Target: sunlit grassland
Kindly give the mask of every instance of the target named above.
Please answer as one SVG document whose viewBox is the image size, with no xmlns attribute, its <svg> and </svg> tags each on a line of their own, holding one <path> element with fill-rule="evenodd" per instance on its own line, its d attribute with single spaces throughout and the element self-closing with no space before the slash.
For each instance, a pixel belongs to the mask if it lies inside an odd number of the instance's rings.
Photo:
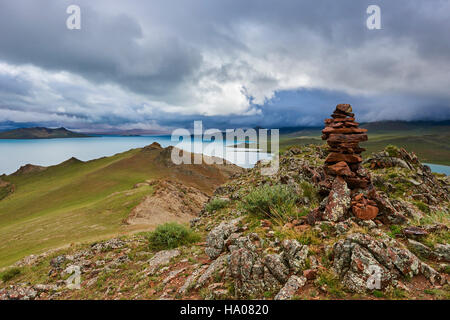
<svg viewBox="0 0 450 320">
<path fill-rule="evenodd" d="M 0 202 L 0 267 L 7 265 L 31 253 L 35 254 L 45 250 L 70 243 L 100 238 L 119 233 L 125 228 L 121 222 L 136 205 L 147 195 L 151 193 L 151 188 L 147 186 L 133 189 L 134 184 L 156 177 L 157 173 L 149 160 L 139 156 L 140 149 L 135 149 L 112 157 L 95 160 L 84 163 L 73 159 L 59 165 L 50 167 L 45 171 L 27 174 L 22 176 L 10 176 L 6 179 L 16 186 L 15 192 Z"/>
</svg>

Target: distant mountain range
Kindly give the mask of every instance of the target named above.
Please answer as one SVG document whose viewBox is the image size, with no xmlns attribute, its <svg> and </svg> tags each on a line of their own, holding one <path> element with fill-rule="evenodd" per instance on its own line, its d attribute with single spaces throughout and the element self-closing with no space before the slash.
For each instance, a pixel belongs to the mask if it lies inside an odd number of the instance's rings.
<svg viewBox="0 0 450 320">
<path fill-rule="evenodd" d="M 89 137 L 89 135 L 73 132 L 62 127 L 61 128 L 53 129 L 42 127 L 35 127 L 31 128 L 23 128 L 15 129 L 3 132 L 0 132 L 0 139 L 41 139 L 64 138 L 74 138 Z"/>
</svg>

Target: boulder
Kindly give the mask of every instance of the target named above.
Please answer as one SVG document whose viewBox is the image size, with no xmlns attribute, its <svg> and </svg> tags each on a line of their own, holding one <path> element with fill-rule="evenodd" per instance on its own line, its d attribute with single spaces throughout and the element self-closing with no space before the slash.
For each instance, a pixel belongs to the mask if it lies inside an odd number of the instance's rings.
<svg viewBox="0 0 450 320">
<path fill-rule="evenodd" d="M 212 259 L 216 258 L 224 251 L 225 241 L 230 235 L 238 230 L 238 223 L 243 218 L 238 218 L 230 221 L 223 222 L 212 230 L 207 236 L 206 241 L 206 247 L 205 251 L 208 256 Z"/>
<path fill-rule="evenodd" d="M 307 280 L 305 277 L 301 277 L 294 275 L 292 275 L 283 287 L 274 298 L 274 300 L 290 300 L 294 296 L 296 292 L 306 284 Z"/>
<path fill-rule="evenodd" d="M 155 273 L 158 269 L 160 267 L 163 265 L 168 264 L 172 258 L 179 256 L 181 254 L 179 250 L 175 249 L 171 250 L 166 250 L 157 252 L 152 258 L 148 260 L 148 266 L 144 271 L 146 275 L 150 275 Z"/>
<path fill-rule="evenodd" d="M 343 220 L 348 211 L 350 207 L 350 202 L 351 200 L 349 187 L 348 189 L 347 184 L 341 177 L 337 177 L 334 181 L 332 185 L 332 189 L 329 195 L 323 216 L 323 219 L 326 220 L 335 222 Z"/>
<path fill-rule="evenodd" d="M 380 239 L 376 239 L 368 235 L 358 233 L 347 236 L 346 240 L 341 240 L 336 243 L 333 248 L 334 259 L 333 264 L 333 269 L 339 276 L 346 288 L 352 291 L 361 293 L 373 289 L 383 290 L 389 285 L 395 284 L 395 281 L 401 277 L 412 277 L 420 273 L 430 280 L 433 284 L 437 282 L 442 284 L 444 279 L 433 268 L 422 262 L 412 253 L 394 240 L 385 235 Z"/>
</svg>

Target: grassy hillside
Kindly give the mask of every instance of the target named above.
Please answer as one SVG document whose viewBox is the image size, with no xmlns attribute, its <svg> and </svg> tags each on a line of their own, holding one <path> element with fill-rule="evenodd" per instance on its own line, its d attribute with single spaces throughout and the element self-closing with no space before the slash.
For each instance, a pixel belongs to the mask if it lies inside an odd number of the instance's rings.
<svg viewBox="0 0 450 320">
<path fill-rule="evenodd" d="M 368 129 L 369 141 L 360 144 L 368 150 L 362 155 L 382 150 L 387 145 L 392 144 L 416 153 L 422 162 L 439 164 L 450 165 L 450 134 L 450 125 L 444 122 L 436 124 L 425 122 L 417 122 L 413 123 L 405 122 L 379 122 L 364 124 L 360 127 Z M 284 151 L 290 146 L 295 145 L 318 144 L 323 144 L 324 142 L 321 138 L 321 128 L 309 129 L 287 134 L 280 135 L 280 150 Z"/>
<path fill-rule="evenodd" d="M 152 187 L 145 185 L 135 188 L 134 186 L 149 179 L 167 177 L 197 188 L 203 192 L 210 193 L 218 185 L 226 181 L 225 169 L 215 166 L 183 165 L 175 167 L 170 161 L 169 149 L 147 148 L 135 149 L 109 157 L 86 162 L 72 159 L 58 165 L 41 170 L 19 173 L 2 177 L 2 181 L 14 184 L 14 192 L 0 201 L 0 267 L 10 264 L 29 254 L 35 254 L 47 249 L 87 240 L 91 240 L 131 232 L 133 227 L 121 224 L 133 208 L 152 192 Z"/>
<path fill-rule="evenodd" d="M 0 132 L 0 139 L 41 139 L 64 138 L 71 138 L 90 137 L 87 135 L 70 131 L 64 128 L 51 129 L 42 127 L 34 127 L 32 128 L 21 128 L 7 131 L 3 132 Z"/>
</svg>

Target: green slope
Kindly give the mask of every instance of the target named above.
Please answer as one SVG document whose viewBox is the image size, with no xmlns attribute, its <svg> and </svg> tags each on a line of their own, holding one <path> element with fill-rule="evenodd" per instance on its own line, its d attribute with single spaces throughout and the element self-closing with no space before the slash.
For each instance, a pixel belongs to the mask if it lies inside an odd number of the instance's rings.
<svg viewBox="0 0 450 320">
<path fill-rule="evenodd" d="M 130 226 L 123 225 L 122 221 L 141 200 L 152 192 L 151 186 L 146 185 L 134 189 L 135 184 L 154 178 L 168 177 L 196 187 L 205 192 L 211 192 L 215 186 L 224 182 L 226 178 L 222 170 L 215 166 L 191 166 L 183 165 L 176 168 L 171 167 L 168 149 L 143 148 L 131 150 L 111 157 L 85 162 L 73 159 L 41 171 L 10 175 L 1 178 L 15 186 L 15 191 L 0 201 L 0 267 L 8 265 L 29 254 L 35 254 L 48 249 L 76 242 L 92 240 L 133 231 Z"/>
</svg>

